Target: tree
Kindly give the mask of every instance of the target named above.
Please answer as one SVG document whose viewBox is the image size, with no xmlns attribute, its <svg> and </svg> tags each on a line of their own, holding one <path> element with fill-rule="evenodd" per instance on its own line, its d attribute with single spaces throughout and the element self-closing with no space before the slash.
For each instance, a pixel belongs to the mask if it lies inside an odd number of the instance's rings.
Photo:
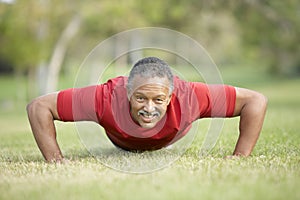
<svg viewBox="0 0 300 200">
<path fill-rule="evenodd" d="M 260 61 L 261 60 L 270 66 L 270 72 L 277 74 L 295 74 L 300 72 L 300 46 L 298 45 L 300 42 L 300 18 L 299 16 L 300 2 L 296 0 L 276 1 L 267 0 L 263 1 L 256 0 L 239 1 L 237 4 L 232 4 L 234 13 L 243 33 L 243 39 L 246 51 L 252 51 L 259 52 Z"/>
<path fill-rule="evenodd" d="M 56 85 L 59 73 L 66 51 L 69 41 L 76 33 L 79 27 L 80 21 L 79 17 L 75 12 L 73 1 L 55 1 L 57 0 L 49 1 L 44 0 L 38 1 L 31 0 L 29 1 L 18 1 L 12 4 L 0 4 L 1 14 L 0 28 L 1 32 L 0 41 L 4 48 L 1 48 L 0 53 L 4 58 L 13 64 L 16 74 L 28 74 L 28 78 L 29 86 L 28 85 L 29 99 L 37 95 L 36 91 L 42 94 L 55 90 Z M 38 73 L 43 81 L 38 84 L 36 78 Z M 46 72 L 40 73 L 41 69 Z"/>
</svg>

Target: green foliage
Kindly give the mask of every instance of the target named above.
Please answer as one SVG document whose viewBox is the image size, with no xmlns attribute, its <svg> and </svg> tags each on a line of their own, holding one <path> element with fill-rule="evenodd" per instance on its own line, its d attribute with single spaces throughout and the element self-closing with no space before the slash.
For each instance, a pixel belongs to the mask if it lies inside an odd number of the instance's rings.
<svg viewBox="0 0 300 200">
<path fill-rule="evenodd" d="M 38 61 L 40 56 L 39 45 L 36 39 L 36 34 L 38 34 L 33 31 L 36 30 L 36 23 L 30 23 L 36 17 L 32 11 L 35 9 L 30 7 L 32 6 L 24 7 L 20 4 L 15 4 L 11 5 L 7 5 L 5 6 L 1 5 L 2 9 L 1 18 L 1 35 L 0 39 L 2 47 L 0 51 L 2 56 L 14 64 L 15 67 L 27 67 L 31 65 L 35 65 Z M 34 35 L 34 37 L 31 36 Z"/>
<path fill-rule="evenodd" d="M 74 57 L 88 49 L 94 47 L 96 43 L 118 32 L 137 27 L 156 26 L 169 28 L 180 31 L 192 36 L 207 47 L 217 61 L 221 63 L 227 62 L 230 64 L 234 61 L 246 63 L 250 61 L 255 64 L 267 65 L 273 73 L 290 74 L 300 71 L 299 38 L 300 32 L 299 1 L 295 0 L 279 1 L 234 1 L 226 0 L 222 1 L 168 0 L 161 1 L 111 0 L 96 1 L 92 0 L 85 1 L 57 0 L 49 1 L 45 0 L 39 1 L 30 0 L 26 1 L 22 0 L 9 4 L 0 3 L 0 40 L 1 46 L 0 57 L 14 64 L 14 67 L 23 69 L 34 67 L 43 62 L 47 64 L 52 53 L 54 46 L 65 27 L 75 14 L 82 18 L 81 32 L 74 41 L 74 45 L 70 47 Z"/>
<path fill-rule="evenodd" d="M 294 45 L 300 43 L 299 34 L 300 36 L 300 24 L 299 22 L 300 18 L 299 13 L 300 3 L 296 0 L 288 0 L 286 1 L 240 1 L 236 4 L 233 4 L 233 8 L 236 18 L 240 24 L 243 35 L 244 47 L 245 51 L 258 52 L 257 58 L 258 58 L 270 66 L 270 71 L 278 74 L 288 74 L 299 73 L 300 69 L 300 49 L 299 45 Z"/>
<path fill-rule="evenodd" d="M 2 58 L 7 60 L 13 64 L 15 68 L 28 69 L 36 66 L 50 57 L 52 49 L 60 33 L 72 15 L 73 11 L 69 1 L 26 1 L 22 0 L 12 4 L 0 4 L 0 28 L 1 32 L 0 37 L 0 41 L 2 48 L 0 50 L 0 54 Z"/>
</svg>

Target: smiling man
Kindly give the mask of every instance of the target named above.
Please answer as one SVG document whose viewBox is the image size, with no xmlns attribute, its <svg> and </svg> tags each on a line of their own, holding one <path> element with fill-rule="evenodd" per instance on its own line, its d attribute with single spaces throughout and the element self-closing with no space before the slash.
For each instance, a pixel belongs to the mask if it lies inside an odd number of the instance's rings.
<svg viewBox="0 0 300 200">
<path fill-rule="evenodd" d="M 35 139 L 45 159 L 50 162 L 62 162 L 64 159 L 56 139 L 54 120 L 67 121 L 94 121 L 104 128 L 109 139 L 118 147 L 127 150 L 156 150 L 170 145 L 186 135 L 194 121 L 202 118 L 213 117 L 231 117 L 240 116 L 240 135 L 232 156 L 249 156 L 257 141 L 263 124 L 267 103 L 266 98 L 261 94 L 251 90 L 224 85 L 209 85 L 198 82 L 188 82 L 180 79 L 172 74 L 171 70 L 167 63 L 155 57 L 148 57 L 138 61 L 133 67 L 128 77 L 121 76 L 109 80 L 102 84 L 80 88 L 72 88 L 36 98 L 27 106 L 28 116 Z"/>
<path fill-rule="evenodd" d="M 173 75 L 170 69 L 166 63 L 156 58 L 146 58 L 137 63 L 132 69 L 126 86 L 129 100 L 131 105 L 130 110 L 131 115 L 136 122 L 142 127 L 147 128 L 153 128 L 159 120 L 160 121 L 167 111 L 167 107 L 170 102 L 173 88 Z"/>
</svg>

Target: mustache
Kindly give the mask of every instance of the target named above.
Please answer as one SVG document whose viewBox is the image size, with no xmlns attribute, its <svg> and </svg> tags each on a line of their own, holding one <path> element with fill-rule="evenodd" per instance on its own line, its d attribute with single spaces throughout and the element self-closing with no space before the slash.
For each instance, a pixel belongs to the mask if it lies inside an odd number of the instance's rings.
<svg viewBox="0 0 300 200">
<path fill-rule="evenodd" d="M 157 111 L 149 112 L 143 110 L 139 110 L 138 112 L 138 116 L 141 115 L 149 117 L 154 116 L 160 117 L 158 116 L 160 116 L 160 112 Z"/>
</svg>

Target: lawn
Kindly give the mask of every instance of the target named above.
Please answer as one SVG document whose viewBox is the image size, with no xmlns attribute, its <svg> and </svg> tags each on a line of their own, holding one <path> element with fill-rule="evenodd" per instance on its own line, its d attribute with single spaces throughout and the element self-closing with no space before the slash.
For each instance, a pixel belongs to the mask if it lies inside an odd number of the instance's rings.
<svg viewBox="0 0 300 200">
<path fill-rule="evenodd" d="M 10 95 L 14 95 L 15 85 L 8 79 L 1 77 L 1 94 L 0 133 L 0 198 L 9 200 L 18 199 L 113 199 L 173 199 L 259 199 L 300 199 L 300 103 L 300 79 L 290 79 L 274 78 L 267 76 L 244 73 L 248 75 L 235 77 L 224 71 L 224 78 L 225 83 L 243 86 L 263 92 L 269 99 L 268 111 L 262 133 L 252 155 L 248 158 L 234 159 L 224 159 L 223 157 L 230 154 L 233 150 L 238 134 L 238 118 L 226 119 L 222 132 L 215 146 L 208 155 L 200 156 L 199 151 L 202 140 L 200 136 L 196 137 L 191 145 L 183 155 L 169 166 L 154 172 L 138 174 L 120 172 L 103 165 L 100 161 L 89 155 L 79 138 L 74 124 L 57 122 L 58 141 L 65 156 L 72 161 L 67 164 L 49 164 L 45 163 L 34 141 L 26 116 L 24 104 L 16 105 L 9 103 Z M 209 120 L 202 120 L 199 125 L 200 131 L 208 128 Z M 122 158 L 117 155 L 113 158 L 117 162 Z M 168 156 L 167 153 L 158 156 Z"/>
</svg>

